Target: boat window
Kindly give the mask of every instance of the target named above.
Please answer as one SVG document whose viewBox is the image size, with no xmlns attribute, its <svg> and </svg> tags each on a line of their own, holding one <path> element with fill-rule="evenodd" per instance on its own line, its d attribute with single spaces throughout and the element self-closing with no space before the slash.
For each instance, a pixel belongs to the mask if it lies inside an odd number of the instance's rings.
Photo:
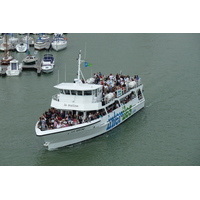
<svg viewBox="0 0 200 200">
<path fill-rule="evenodd" d="M 137 92 L 138 96 L 138 99 L 141 100 L 143 98 L 140 88 Z"/>
<path fill-rule="evenodd" d="M 98 111 L 100 114 L 100 116 L 105 116 L 106 114 L 105 109 L 101 109 Z"/>
<path fill-rule="evenodd" d="M 63 94 L 64 94 L 63 90 L 61 89 L 60 88 L 60 93 Z"/>
<path fill-rule="evenodd" d="M 84 95 L 87 96 L 88 95 L 92 95 L 92 91 L 84 91 Z"/>
<path fill-rule="evenodd" d="M 71 90 L 71 95 L 76 95 L 76 91 L 75 90 Z"/>
<path fill-rule="evenodd" d="M 117 99 L 114 103 L 106 107 L 107 112 L 109 113 L 116 109 L 120 107 L 119 101 Z"/>
<path fill-rule="evenodd" d="M 17 68 L 17 64 L 16 63 L 12 63 L 11 68 L 11 70 L 16 70 Z"/>
<path fill-rule="evenodd" d="M 82 91 L 77 91 L 77 95 L 83 96 L 82 95 Z"/>
<path fill-rule="evenodd" d="M 65 94 L 70 95 L 70 90 L 64 90 Z"/>
<path fill-rule="evenodd" d="M 97 96 L 97 90 L 94 90 L 94 94 L 96 98 Z"/>
<path fill-rule="evenodd" d="M 102 88 L 98 88 L 98 94 L 102 92 Z"/>
</svg>

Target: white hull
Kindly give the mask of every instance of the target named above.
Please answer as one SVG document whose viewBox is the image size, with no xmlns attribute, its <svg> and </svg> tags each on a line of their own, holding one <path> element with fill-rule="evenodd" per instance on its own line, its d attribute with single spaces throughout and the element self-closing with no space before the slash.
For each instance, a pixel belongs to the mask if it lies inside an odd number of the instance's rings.
<svg viewBox="0 0 200 200">
<path fill-rule="evenodd" d="M 35 49 L 37 50 L 41 50 L 46 49 L 46 43 L 44 44 L 39 44 L 35 43 L 34 46 Z"/>
<path fill-rule="evenodd" d="M 15 47 L 18 52 L 22 52 L 21 53 L 26 51 L 28 47 L 29 46 L 25 43 L 21 44 L 17 44 L 16 47 Z"/>
<path fill-rule="evenodd" d="M 42 72 L 46 73 L 50 73 L 53 72 L 54 68 L 54 59 L 52 54 L 45 54 L 43 59 L 42 62 L 42 68 L 41 66 Z"/>
<path fill-rule="evenodd" d="M 53 44 L 52 42 L 52 47 L 55 51 L 59 51 L 65 49 L 67 46 L 67 42 L 65 43 L 58 43 L 54 42 Z"/>
<path fill-rule="evenodd" d="M 7 76 L 19 76 L 21 74 L 21 70 L 7 70 L 6 73 Z"/>
<path fill-rule="evenodd" d="M 15 59 L 11 61 L 9 66 L 7 67 L 6 74 L 8 76 L 19 76 L 21 74 L 22 68 L 22 64 L 19 64 L 17 60 L 15 60 Z"/>
<path fill-rule="evenodd" d="M 70 130 L 69 127 L 65 128 L 55 129 L 47 131 L 46 132 L 44 136 L 44 132 L 37 128 L 37 124 L 36 123 L 35 129 L 37 136 L 41 136 L 43 137 L 45 142 L 44 145 L 48 147 L 48 150 L 52 150 L 61 147 L 70 145 L 84 141 L 93 138 L 109 131 L 116 127 L 122 123 L 137 112 L 144 107 L 145 100 L 144 99 L 140 100 L 136 105 L 135 102 L 137 101 L 133 100 L 131 101 L 125 105 L 126 108 L 130 108 L 128 111 L 126 109 L 126 117 L 123 118 L 121 114 L 123 112 L 124 114 L 123 107 L 123 106 L 117 109 L 113 112 L 101 118 L 82 124 L 76 125 L 76 127 L 73 126 Z M 130 107 L 132 105 L 131 109 Z"/>
<path fill-rule="evenodd" d="M 42 72 L 45 73 L 49 73 L 53 72 L 54 68 L 53 66 L 51 67 L 46 68 L 44 65 L 42 68 Z"/>
</svg>

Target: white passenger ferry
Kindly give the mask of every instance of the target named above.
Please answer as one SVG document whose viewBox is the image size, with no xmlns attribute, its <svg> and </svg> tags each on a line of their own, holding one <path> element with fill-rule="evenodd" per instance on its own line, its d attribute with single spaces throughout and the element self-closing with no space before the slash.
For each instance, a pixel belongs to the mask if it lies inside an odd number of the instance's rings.
<svg viewBox="0 0 200 200">
<path fill-rule="evenodd" d="M 60 92 L 52 97 L 51 104 L 51 108 L 41 116 L 39 121 L 36 123 L 35 128 L 36 135 L 43 138 L 45 142 L 44 145 L 50 150 L 84 141 L 100 135 L 111 130 L 123 122 L 144 107 L 145 101 L 143 94 L 143 85 L 140 78 L 137 76 L 131 77 L 120 74 L 105 76 L 100 73 L 95 74 L 93 77 L 85 81 L 80 68 L 82 62 L 84 62 L 81 58 L 81 50 L 78 55 L 78 76 L 73 83 L 61 83 L 55 86 Z"/>
</svg>

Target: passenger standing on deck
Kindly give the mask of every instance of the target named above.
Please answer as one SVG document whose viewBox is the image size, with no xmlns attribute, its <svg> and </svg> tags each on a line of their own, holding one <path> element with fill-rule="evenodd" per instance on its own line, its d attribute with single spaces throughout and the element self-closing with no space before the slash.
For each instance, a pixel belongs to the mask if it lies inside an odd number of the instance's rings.
<svg viewBox="0 0 200 200">
<path fill-rule="evenodd" d="M 44 131 L 45 131 L 47 127 L 46 122 L 47 121 L 43 118 L 42 117 L 41 124 L 41 130 Z"/>
</svg>

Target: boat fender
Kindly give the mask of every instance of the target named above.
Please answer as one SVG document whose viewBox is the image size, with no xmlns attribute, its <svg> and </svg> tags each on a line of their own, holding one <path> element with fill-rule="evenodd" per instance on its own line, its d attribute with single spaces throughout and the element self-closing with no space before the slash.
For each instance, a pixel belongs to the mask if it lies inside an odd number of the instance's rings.
<svg viewBox="0 0 200 200">
<path fill-rule="evenodd" d="M 131 81 L 129 84 L 129 88 L 134 88 L 136 86 L 136 82 L 135 81 Z"/>
<path fill-rule="evenodd" d="M 114 94 L 112 93 L 108 93 L 110 94 L 105 95 L 105 100 L 107 103 L 113 99 L 114 98 Z"/>
<path fill-rule="evenodd" d="M 86 84 L 87 83 L 91 84 L 94 83 L 95 79 L 94 78 L 90 78 L 86 80 Z"/>
</svg>

